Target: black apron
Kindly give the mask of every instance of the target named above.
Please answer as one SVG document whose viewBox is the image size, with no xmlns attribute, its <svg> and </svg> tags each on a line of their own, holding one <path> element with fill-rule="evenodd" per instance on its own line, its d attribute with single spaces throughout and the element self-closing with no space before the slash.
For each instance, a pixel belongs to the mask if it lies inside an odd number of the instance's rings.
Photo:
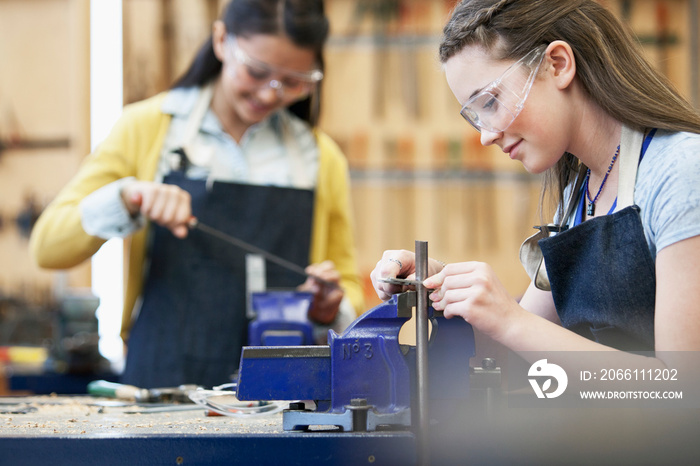
<svg viewBox="0 0 700 466">
<path fill-rule="evenodd" d="M 152 241 L 141 309 L 130 333 L 125 369 L 121 381 L 144 388 L 169 387 L 190 383 L 209 387 L 229 382 L 238 367 L 242 347 L 247 343 L 246 290 L 245 251 L 195 229 L 184 240 L 174 237 L 170 231 L 152 224 Z M 264 186 L 188 179 L 184 174 L 187 162 L 164 178 L 163 183 L 176 185 L 189 192 L 192 198 L 192 213 L 203 223 L 281 257 L 302 267 L 308 266 L 314 201 L 314 190 Z M 269 288 L 287 288 L 299 286 L 306 277 L 269 262 L 266 267 L 266 283 Z"/>
<path fill-rule="evenodd" d="M 591 219 L 560 233 L 538 241 L 544 257 L 555 306 L 563 326 L 587 338 L 611 347 L 628 351 L 654 351 L 655 265 L 645 237 L 638 206 L 620 204 L 621 210 L 611 214 Z M 633 191 L 637 165 L 628 163 L 626 171 L 634 170 L 631 186 Z M 647 136 L 641 154 L 635 154 L 634 162 L 640 160 L 651 138 Z M 619 188 L 628 190 L 631 183 L 621 184 Z M 620 166 L 620 177 L 631 175 L 623 174 Z"/>
</svg>

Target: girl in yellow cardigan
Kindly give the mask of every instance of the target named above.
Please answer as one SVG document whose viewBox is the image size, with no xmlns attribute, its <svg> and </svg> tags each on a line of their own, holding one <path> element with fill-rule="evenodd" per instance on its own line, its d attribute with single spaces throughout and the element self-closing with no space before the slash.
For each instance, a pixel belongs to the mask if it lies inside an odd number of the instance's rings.
<svg viewBox="0 0 700 466">
<path fill-rule="evenodd" d="M 91 257 L 109 237 L 127 237 L 126 292 L 121 336 L 129 343 L 123 382 L 148 388 L 193 383 L 210 386 L 227 382 L 238 365 L 241 348 L 246 342 L 245 252 L 186 227 L 191 217 L 279 256 L 340 287 L 329 287 L 267 263 L 267 287 L 295 287 L 315 293 L 309 318 L 317 324 L 320 336 L 329 328 L 341 331 L 362 309 L 363 303 L 352 234 L 347 162 L 333 141 L 317 129 L 319 87 L 323 74 L 322 49 L 329 31 L 321 0 L 232 0 L 190 67 L 170 91 L 127 107 L 110 133 L 41 216 L 32 233 L 30 249 L 40 267 L 69 268 Z"/>
</svg>

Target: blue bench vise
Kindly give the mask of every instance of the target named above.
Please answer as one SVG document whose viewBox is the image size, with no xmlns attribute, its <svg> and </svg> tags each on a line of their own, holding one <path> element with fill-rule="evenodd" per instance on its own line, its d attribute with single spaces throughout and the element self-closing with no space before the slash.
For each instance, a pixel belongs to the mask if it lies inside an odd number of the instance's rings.
<svg viewBox="0 0 700 466">
<path fill-rule="evenodd" d="M 286 346 L 309 345 L 314 344 L 313 337 L 313 325 L 308 319 L 307 315 L 313 299 L 313 293 L 289 290 L 273 290 L 275 291 L 252 292 L 250 296 L 254 318 L 249 324 L 248 341 L 249 346 Z"/>
<path fill-rule="evenodd" d="M 287 431 L 306 431 L 312 426 L 336 426 L 342 431 L 362 432 L 389 429 L 404 429 L 412 425 L 412 412 L 416 412 L 416 362 L 415 347 L 399 343 L 399 331 L 412 316 L 416 305 L 416 291 L 410 291 L 396 295 L 360 316 L 341 334 L 329 330 L 328 345 L 308 346 L 243 347 L 236 396 L 241 400 L 283 400 L 294 401 L 283 414 L 283 428 Z M 428 384 L 430 396 L 429 407 L 431 416 L 437 420 L 454 412 L 454 405 L 469 396 L 469 359 L 475 355 L 474 334 L 471 326 L 462 319 L 445 319 L 440 313 L 428 306 L 428 315 L 432 328 L 428 346 Z M 308 409 L 306 401 L 315 401 L 314 409 Z"/>
</svg>

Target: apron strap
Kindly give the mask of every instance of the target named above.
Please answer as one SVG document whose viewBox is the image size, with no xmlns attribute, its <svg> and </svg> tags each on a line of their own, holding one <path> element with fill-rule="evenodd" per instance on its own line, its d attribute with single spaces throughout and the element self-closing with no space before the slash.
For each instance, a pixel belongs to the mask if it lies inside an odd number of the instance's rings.
<svg viewBox="0 0 700 466">
<path fill-rule="evenodd" d="M 301 189 L 311 189 L 315 186 L 315 182 L 310 175 L 297 139 L 293 134 L 291 122 L 288 117 L 280 118 L 283 146 L 285 147 L 290 157 L 290 175 L 293 181 L 294 187 Z"/>
<path fill-rule="evenodd" d="M 634 200 L 634 190 L 644 137 L 642 132 L 623 126 L 621 136 L 621 143 L 618 182 L 617 211 L 621 210 L 633 204 Z"/>
<path fill-rule="evenodd" d="M 575 214 L 577 208 L 579 196 L 585 177 L 578 176 L 571 192 L 567 208 L 565 213 L 561 219 L 559 224 L 560 228 L 564 226 L 569 225 L 571 217 Z"/>
<path fill-rule="evenodd" d="M 187 156 L 195 165 L 208 166 L 210 161 L 208 160 L 211 156 L 210 151 L 203 154 L 199 153 L 202 151 L 191 150 L 191 145 L 195 139 L 205 115 L 210 105 L 213 93 L 213 84 L 209 83 L 201 89 L 200 93 L 194 107 L 187 120 L 183 134 L 182 145 Z M 207 160 L 198 160 L 198 158 L 206 159 Z"/>
</svg>

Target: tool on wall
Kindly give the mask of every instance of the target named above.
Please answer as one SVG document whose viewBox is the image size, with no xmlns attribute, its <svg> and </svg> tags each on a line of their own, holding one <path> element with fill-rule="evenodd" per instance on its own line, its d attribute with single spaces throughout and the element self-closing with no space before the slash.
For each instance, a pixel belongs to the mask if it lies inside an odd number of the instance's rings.
<svg viewBox="0 0 700 466">
<path fill-rule="evenodd" d="M 351 23 L 349 27 L 349 35 L 357 37 L 362 23 L 368 15 L 371 19 L 373 28 L 372 33 L 372 43 L 375 48 L 374 57 L 375 61 L 373 91 L 374 115 L 381 118 L 385 115 L 385 103 L 387 90 L 389 53 L 388 55 L 390 28 L 398 17 L 399 13 L 399 0 L 357 0 Z"/>
<path fill-rule="evenodd" d="M 18 212 L 13 216 L 3 215 L 0 211 L 0 232 L 12 220 L 21 236 L 25 238 L 29 237 L 32 229 L 44 208 L 44 206 L 37 200 L 37 196 L 31 192 L 24 196 L 23 200 L 23 204 Z"/>
<path fill-rule="evenodd" d="M 31 150 L 61 148 L 66 148 L 70 147 L 70 138 L 66 137 L 51 138 L 49 137 L 31 137 L 27 135 L 20 122 L 12 105 L 8 100 L 4 102 L 0 98 L 0 158 L 6 150 Z"/>
<path fill-rule="evenodd" d="M 71 147 L 70 138 L 66 137 L 50 138 L 52 137 L 31 137 L 26 135 L 15 114 L 11 107 L 7 106 L 0 115 L 0 158 L 4 152 L 10 150 L 28 150 L 51 149 L 63 149 Z"/>
<path fill-rule="evenodd" d="M 654 25 L 654 33 L 636 34 L 640 43 L 645 46 L 650 45 L 654 47 L 658 52 L 658 56 L 656 60 L 656 65 L 661 73 L 667 76 L 669 75 L 669 48 L 680 44 L 681 40 L 677 34 L 673 32 L 672 25 L 674 26 L 669 8 L 669 3 L 675 3 L 662 0 L 656 0 L 653 5 Z M 623 0 L 621 3 L 621 19 L 628 24 L 632 22 L 634 1 L 630 0 Z M 698 59 L 691 56 L 691 62 Z"/>
<path fill-rule="evenodd" d="M 32 192 L 24 197 L 24 205 L 18 214 L 15 221 L 18 229 L 22 236 L 26 238 L 29 238 L 31 232 L 43 209 L 43 208 L 36 199 L 36 196 Z"/>
<path fill-rule="evenodd" d="M 4 140 L 0 140 L 0 155 L 7 150 L 40 150 L 38 149 L 70 148 L 70 138 L 34 138 L 24 137 L 26 138 Z"/>
</svg>

